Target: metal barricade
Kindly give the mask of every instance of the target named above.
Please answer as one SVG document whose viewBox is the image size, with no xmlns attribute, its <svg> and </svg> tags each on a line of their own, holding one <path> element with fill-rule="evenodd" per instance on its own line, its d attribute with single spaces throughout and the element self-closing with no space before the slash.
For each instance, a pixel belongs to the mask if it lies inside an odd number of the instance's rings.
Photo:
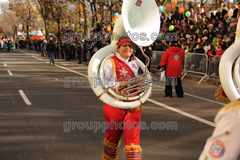
<svg viewBox="0 0 240 160">
<path fill-rule="evenodd" d="M 197 83 L 199 84 L 206 78 L 208 77 L 208 56 L 207 54 L 195 53 L 186 53 L 185 59 L 184 62 L 184 66 L 182 74 L 183 74 L 182 79 L 189 73 L 193 73 L 203 75 L 203 76 L 199 82 Z"/>
<path fill-rule="evenodd" d="M 222 56 L 216 55 L 212 56 L 209 56 L 209 70 L 208 75 L 212 77 L 217 77 L 218 79 L 219 75 L 219 64 L 221 57 Z"/>
<path fill-rule="evenodd" d="M 161 62 L 161 60 L 162 56 L 165 51 L 153 51 L 153 55 L 151 65 L 153 67 L 158 67 L 160 62 Z"/>
</svg>

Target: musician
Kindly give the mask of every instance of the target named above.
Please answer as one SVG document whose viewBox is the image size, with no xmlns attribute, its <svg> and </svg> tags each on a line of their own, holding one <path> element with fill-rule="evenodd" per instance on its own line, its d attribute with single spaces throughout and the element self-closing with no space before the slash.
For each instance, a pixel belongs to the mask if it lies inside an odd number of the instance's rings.
<svg viewBox="0 0 240 160">
<path fill-rule="evenodd" d="M 239 100 L 232 102 L 227 105 L 221 109 L 220 110 L 215 118 L 215 122 L 216 126 L 212 135 L 206 142 L 204 149 L 201 154 L 199 158 L 199 160 L 239 160 L 240 158 L 240 141 L 239 137 L 240 133 L 240 100 Z"/>
<path fill-rule="evenodd" d="M 125 145 L 124 150 L 126 153 L 127 160 L 137 159 L 140 160 L 141 158 L 140 135 L 139 137 L 140 131 L 141 109 L 142 105 L 132 109 L 122 109 L 116 108 L 105 103 L 103 110 L 105 118 L 107 123 L 109 123 L 108 128 L 106 131 L 106 136 L 104 140 L 104 152 L 102 158 L 106 160 L 116 160 L 118 155 L 118 150 L 120 143 L 120 139 L 123 132 L 124 132 L 124 141 Z M 118 54 L 112 58 L 108 59 L 104 65 L 104 77 L 112 81 L 116 82 L 108 86 L 115 87 L 115 88 L 119 86 L 121 90 L 122 89 L 128 86 L 126 81 L 134 77 L 138 76 L 138 71 L 139 67 L 135 61 L 130 59 L 133 55 L 133 43 L 129 38 L 125 37 L 120 39 L 117 46 Z"/>
</svg>

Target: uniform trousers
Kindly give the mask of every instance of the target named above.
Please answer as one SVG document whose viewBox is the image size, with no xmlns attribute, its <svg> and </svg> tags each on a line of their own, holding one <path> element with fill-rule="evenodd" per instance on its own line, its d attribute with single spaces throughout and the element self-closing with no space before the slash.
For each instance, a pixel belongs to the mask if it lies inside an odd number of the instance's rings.
<svg viewBox="0 0 240 160">
<path fill-rule="evenodd" d="M 124 141 L 125 145 L 124 150 L 126 153 L 127 160 L 141 160 L 142 158 L 141 154 L 140 139 L 140 129 L 141 115 L 142 109 L 141 111 L 141 106 L 137 107 L 137 108 L 125 110 L 113 107 L 107 104 L 105 104 L 103 110 L 107 125 L 106 136 L 104 140 L 104 152 L 102 156 L 103 160 L 117 160 L 118 150 L 122 133 L 124 133 Z"/>
<path fill-rule="evenodd" d="M 180 98 L 184 96 L 183 90 L 182 86 L 181 77 L 178 78 L 166 77 L 166 83 L 165 92 L 165 96 L 170 97 L 172 97 L 172 80 L 175 80 L 174 86 L 175 84 L 175 89 L 177 96 L 178 97 Z"/>
</svg>

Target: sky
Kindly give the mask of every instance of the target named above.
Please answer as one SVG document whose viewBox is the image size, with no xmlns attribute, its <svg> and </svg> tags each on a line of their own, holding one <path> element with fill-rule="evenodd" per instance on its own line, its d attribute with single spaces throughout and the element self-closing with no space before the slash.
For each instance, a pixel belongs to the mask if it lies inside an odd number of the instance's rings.
<svg viewBox="0 0 240 160">
<path fill-rule="evenodd" d="M 8 0 L 0 0 L 0 5 L 3 3 L 8 2 Z M 1 7 L 0 9 L 0 14 L 1 12 Z"/>
<path fill-rule="evenodd" d="M 8 2 L 8 0 L 0 0 L 0 5 L 3 3 Z M 2 13 L 1 6 L 0 8 L 0 13 Z"/>
</svg>

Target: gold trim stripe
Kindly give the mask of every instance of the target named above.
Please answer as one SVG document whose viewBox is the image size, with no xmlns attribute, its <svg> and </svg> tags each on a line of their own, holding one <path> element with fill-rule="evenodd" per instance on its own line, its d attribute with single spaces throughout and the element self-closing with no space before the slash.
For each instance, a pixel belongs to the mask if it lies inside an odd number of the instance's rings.
<svg viewBox="0 0 240 160">
<path fill-rule="evenodd" d="M 108 92 L 109 87 L 108 87 L 98 96 L 99 100 L 100 98 L 104 93 Z"/>
<path fill-rule="evenodd" d="M 240 30 L 237 30 L 236 33 L 236 37 L 240 37 Z"/>
</svg>

